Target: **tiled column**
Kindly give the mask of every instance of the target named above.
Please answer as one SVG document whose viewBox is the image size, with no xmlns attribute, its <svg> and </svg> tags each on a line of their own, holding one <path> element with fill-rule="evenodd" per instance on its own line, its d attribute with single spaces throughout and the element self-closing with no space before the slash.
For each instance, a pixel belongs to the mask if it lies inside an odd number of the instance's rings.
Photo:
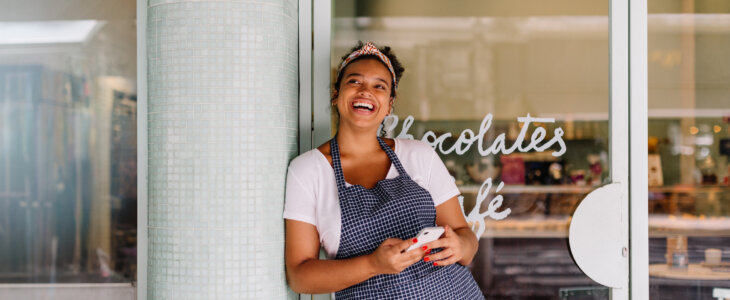
<svg viewBox="0 0 730 300">
<path fill-rule="evenodd" d="M 295 296 L 286 288 L 283 255 L 284 233 L 282 216 L 286 169 L 289 161 L 297 152 L 298 52 L 298 33 L 297 0 L 266 1 L 226 0 L 205 1 L 183 0 L 150 0 L 147 11 L 149 175 L 148 179 L 149 243 L 148 299 L 285 299 Z"/>
</svg>

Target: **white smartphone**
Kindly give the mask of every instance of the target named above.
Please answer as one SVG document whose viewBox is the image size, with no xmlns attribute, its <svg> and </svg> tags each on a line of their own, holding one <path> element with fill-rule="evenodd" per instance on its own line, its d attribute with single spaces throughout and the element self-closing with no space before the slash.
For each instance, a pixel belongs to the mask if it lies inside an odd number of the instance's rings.
<svg viewBox="0 0 730 300">
<path fill-rule="evenodd" d="M 430 242 L 437 240 L 445 231 L 443 227 L 426 227 L 421 230 L 416 237 L 417 242 L 406 249 L 406 252 L 420 247 Z"/>
</svg>

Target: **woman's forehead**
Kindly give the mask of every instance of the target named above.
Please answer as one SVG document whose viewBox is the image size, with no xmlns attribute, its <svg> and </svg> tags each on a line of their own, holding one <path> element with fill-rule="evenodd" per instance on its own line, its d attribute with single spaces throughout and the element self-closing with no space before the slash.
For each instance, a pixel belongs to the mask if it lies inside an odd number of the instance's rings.
<svg viewBox="0 0 730 300">
<path fill-rule="evenodd" d="M 390 72 L 385 65 L 379 59 L 372 57 L 364 57 L 352 62 L 346 66 L 343 73 L 343 77 L 356 73 L 360 75 L 374 75 L 379 77 L 388 78 L 390 77 Z"/>
</svg>

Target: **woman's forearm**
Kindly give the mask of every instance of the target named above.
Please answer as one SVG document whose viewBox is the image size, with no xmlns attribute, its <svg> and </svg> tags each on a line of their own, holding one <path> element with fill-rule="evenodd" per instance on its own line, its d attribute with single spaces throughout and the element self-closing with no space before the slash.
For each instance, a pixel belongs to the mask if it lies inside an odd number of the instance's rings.
<svg viewBox="0 0 730 300">
<path fill-rule="evenodd" d="M 478 240 L 475 234 L 470 228 L 466 227 L 461 228 L 453 230 L 458 235 L 462 242 L 462 259 L 458 261 L 458 263 L 465 266 L 469 265 L 472 261 L 478 249 Z"/>
<path fill-rule="evenodd" d="M 377 275 L 369 255 L 365 255 L 348 259 L 338 260 L 329 260 L 311 259 L 304 261 L 298 265 L 287 268 L 287 275 L 290 286 L 295 292 L 301 293 L 314 294 L 329 293 L 339 291 L 351 286 L 357 284 Z"/>
</svg>

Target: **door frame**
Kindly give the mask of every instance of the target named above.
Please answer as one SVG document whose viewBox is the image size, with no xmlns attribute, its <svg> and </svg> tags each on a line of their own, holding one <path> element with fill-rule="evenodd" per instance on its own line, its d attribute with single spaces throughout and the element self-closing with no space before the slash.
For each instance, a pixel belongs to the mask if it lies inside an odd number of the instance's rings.
<svg viewBox="0 0 730 300">
<path fill-rule="evenodd" d="M 630 1 L 627 8 L 629 13 L 628 22 L 629 73 L 627 78 L 629 82 L 628 108 L 629 120 L 629 176 L 628 180 L 629 186 L 629 283 L 630 299 L 649 299 L 649 270 L 648 175 L 648 70 L 647 64 L 648 42 L 647 20 L 648 13 L 646 0 Z M 624 2 L 629 0 L 620 0 Z"/>
<path fill-rule="evenodd" d="M 620 183 L 623 197 L 621 197 L 622 243 L 627 249 L 628 258 L 625 265 L 625 288 L 611 290 L 611 299 L 649 299 L 648 254 L 648 155 L 647 148 L 648 128 L 647 63 L 647 1 L 609 0 L 609 53 L 610 69 L 609 132 L 610 162 L 609 170 L 612 183 Z M 300 153 L 312 149 L 330 138 L 331 130 L 328 102 L 321 99 L 328 99 L 330 86 L 330 65 L 334 0 L 299 0 L 300 84 L 300 115 L 299 128 Z M 311 299 L 317 296 L 302 295 L 302 299 Z"/>
</svg>

